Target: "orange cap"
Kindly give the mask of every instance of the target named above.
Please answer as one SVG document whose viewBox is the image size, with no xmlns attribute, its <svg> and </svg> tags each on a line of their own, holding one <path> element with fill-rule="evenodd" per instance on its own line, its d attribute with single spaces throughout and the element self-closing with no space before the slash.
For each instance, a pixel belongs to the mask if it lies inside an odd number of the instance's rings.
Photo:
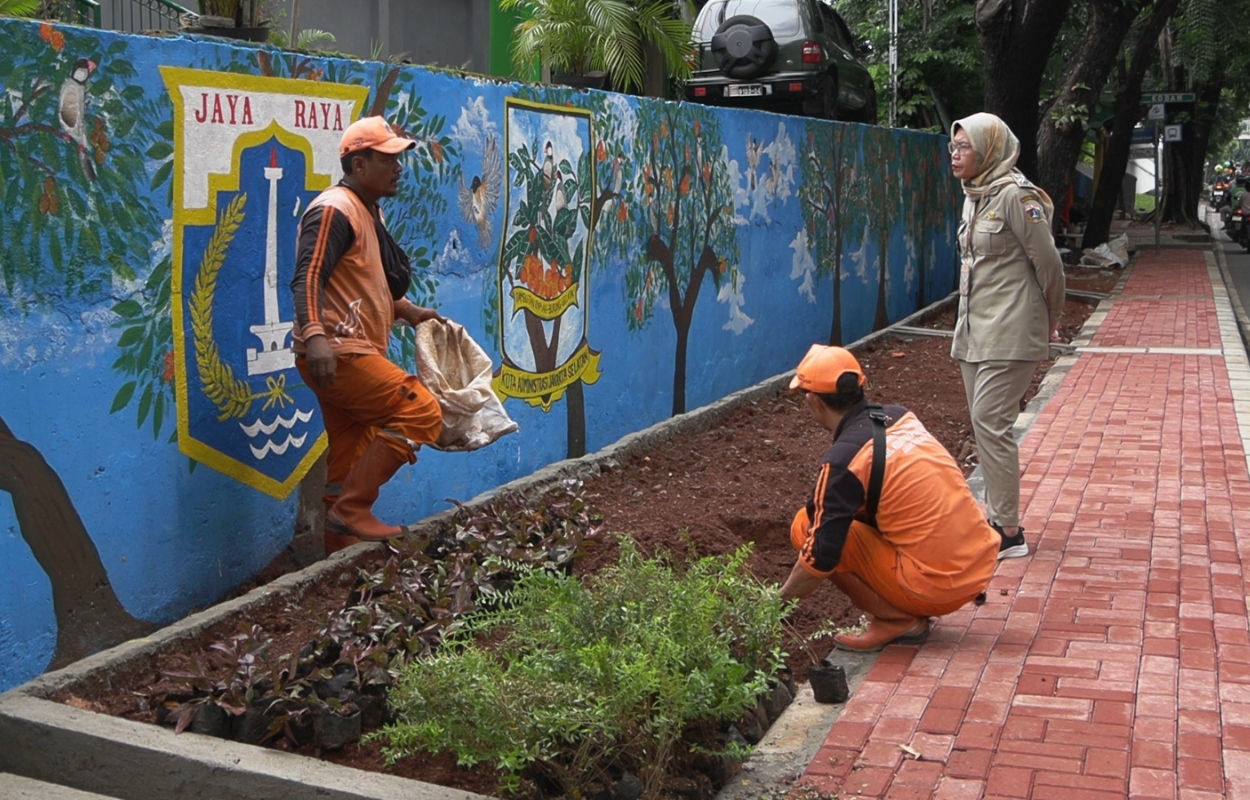
<svg viewBox="0 0 1250 800">
<path fill-rule="evenodd" d="M 347 128 L 340 142 L 340 158 L 365 149 L 373 149 L 385 153 L 394 154 L 416 147 L 415 141 L 396 132 L 394 128 L 381 116 L 373 116 L 356 121 Z"/>
<path fill-rule="evenodd" d="M 847 372 L 858 376 L 858 386 L 863 387 L 866 383 L 866 378 L 857 360 L 848 350 L 840 347 L 813 344 L 796 369 L 796 373 L 790 384 L 791 389 L 800 389 L 821 394 L 837 394 L 838 379 Z"/>
</svg>

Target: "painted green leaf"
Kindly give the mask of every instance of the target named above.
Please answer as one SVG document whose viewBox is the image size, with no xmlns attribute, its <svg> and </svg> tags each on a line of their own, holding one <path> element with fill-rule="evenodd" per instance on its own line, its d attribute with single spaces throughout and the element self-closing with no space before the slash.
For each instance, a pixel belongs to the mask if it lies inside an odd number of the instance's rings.
<svg viewBox="0 0 1250 800">
<path fill-rule="evenodd" d="M 117 346 L 123 348 L 132 346 L 142 338 L 143 330 L 142 326 L 135 326 L 126 329 L 117 342 Z"/>
<path fill-rule="evenodd" d="M 172 145 L 166 141 L 156 141 L 147 151 L 146 156 L 154 160 L 158 160 L 166 158 L 172 154 Z"/>
<path fill-rule="evenodd" d="M 153 177 L 150 184 L 150 188 L 155 189 L 159 186 L 168 181 L 172 173 L 173 161 L 171 160 L 165 162 L 156 172 Z"/>
<path fill-rule="evenodd" d="M 137 419 L 136 428 L 141 428 L 151 407 L 152 399 L 152 386 L 149 384 L 142 393 L 137 412 Z"/>
<path fill-rule="evenodd" d="M 123 385 L 116 394 L 109 413 L 115 413 L 128 405 L 136 389 L 137 385 L 136 381 L 130 381 Z"/>
<path fill-rule="evenodd" d="M 142 305 L 137 301 L 133 299 L 127 299 L 115 305 L 111 310 L 119 316 L 125 319 L 132 319 L 138 316 L 142 313 Z"/>
</svg>

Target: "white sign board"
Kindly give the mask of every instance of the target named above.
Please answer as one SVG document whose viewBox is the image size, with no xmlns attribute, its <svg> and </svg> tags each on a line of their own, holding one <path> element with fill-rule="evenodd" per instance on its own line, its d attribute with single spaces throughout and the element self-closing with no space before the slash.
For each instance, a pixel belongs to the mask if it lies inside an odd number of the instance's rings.
<svg viewBox="0 0 1250 800">
<path fill-rule="evenodd" d="M 1178 124 L 1174 125 L 1168 125 L 1164 126 L 1164 142 L 1178 142 L 1182 141 L 1182 126 Z"/>
<path fill-rule="evenodd" d="M 1162 103 L 1157 103 L 1150 106 L 1148 113 L 1148 120 L 1153 121 L 1161 121 L 1165 119 L 1165 105 Z"/>
</svg>

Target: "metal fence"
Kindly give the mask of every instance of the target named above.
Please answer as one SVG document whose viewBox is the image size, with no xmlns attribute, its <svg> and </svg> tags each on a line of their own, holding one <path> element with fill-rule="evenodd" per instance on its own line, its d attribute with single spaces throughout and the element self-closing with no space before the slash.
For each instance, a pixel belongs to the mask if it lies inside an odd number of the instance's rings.
<svg viewBox="0 0 1250 800">
<path fill-rule="evenodd" d="M 157 30 L 178 30 L 181 26 L 180 15 L 193 13 L 188 9 L 167 0 L 97 0 L 75 0 L 79 2 L 90 2 L 100 7 L 100 22 L 98 26 L 113 30 L 134 33 Z"/>
<path fill-rule="evenodd" d="M 161 30 L 174 31 L 181 27 L 180 16 L 195 13 L 169 0 L 45 0 L 39 14 L 46 19 L 59 19 L 81 25 L 132 33 Z"/>
</svg>

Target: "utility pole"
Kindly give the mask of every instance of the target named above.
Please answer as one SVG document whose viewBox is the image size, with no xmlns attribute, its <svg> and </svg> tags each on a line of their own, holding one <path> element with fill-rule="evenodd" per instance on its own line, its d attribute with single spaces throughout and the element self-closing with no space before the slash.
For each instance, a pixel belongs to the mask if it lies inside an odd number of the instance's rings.
<svg viewBox="0 0 1250 800">
<path fill-rule="evenodd" d="M 891 127 L 896 127 L 898 87 L 898 0 L 889 0 L 889 37 L 888 60 L 891 88 L 889 123 Z"/>
</svg>

